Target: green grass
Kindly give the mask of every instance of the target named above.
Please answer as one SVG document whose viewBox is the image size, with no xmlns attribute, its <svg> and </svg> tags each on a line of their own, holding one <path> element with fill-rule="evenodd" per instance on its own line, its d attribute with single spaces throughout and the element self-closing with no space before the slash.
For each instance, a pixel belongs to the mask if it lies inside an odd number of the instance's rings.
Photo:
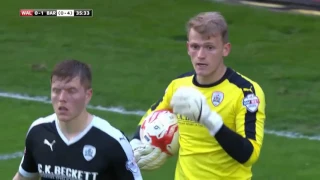
<svg viewBox="0 0 320 180">
<path fill-rule="evenodd" d="M 171 79 L 182 73 L 192 69 L 186 50 L 185 41 L 176 39 L 185 37 L 184 27 L 188 18 L 201 11 L 221 11 L 229 22 L 232 51 L 225 63 L 258 82 L 265 91 L 267 103 L 267 117 L 266 128 L 299 132 L 306 134 L 318 134 L 320 127 L 318 121 L 319 114 L 318 110 L 320 82 L 319 63 L 320 52 L 319 48 L 320 18 L 291 14 L 277 13 L 241 6 L 235 6 L 192 0 L 161 1 L 155 0 L 138 0 L 132 1 L 112 0 L 81 1 L 77 0 L 61 1 L 23 1 L 2 1 L 0 36 L 0 90 L 35 95 L 49 95 L 49 77 L 51 68 L 56 62 L 68 58 L 73 58 L 85 61 L 91 64 L 94 74 L 94 95 L 92 103 L 107 106 L 122 106 L 128 109 L 146 109 L 163 94 L 164 90 Z M 313 141 L 287 139 L 267 135 L 260 160 L 254 169 L 256 179 L 315 179 L 319 176 L 317 155 L 318 143 Z M 52 112 L 51 106 L 41 104 L 0 98 L 1 115 L 0 128 L 2 135 L 0 142 L 7 144 L 0 147 L 0 153 L 11 153 L 23 148 L 23 139 L 31 121 L 38 117 Z M 18 16 L 18 11 L 23 8 L 94 8 L 94 18 L 23 18 Z M 129 133 L 133 131 L 139 119 L 139 116 L 127 116 L 97 111 L 92 112 L 111 120 L 111 123 Z M 19 160 L 0 162 L 1 179 L 9 179 L 17 168 Z M 164 178 L 164 172 L 168 172 L 168 179 L 172 179 L 174 159 L 160 170 L 147 173 L 145 179 Z M 48 68 L 43 71 L 35 71 L 30 67 L 34 64 L 43 64 Z"/>
<path fill-rule="evenodd" d="M 230 39 L 233 44 L 231 55 L 226 59 L 226 63 L 240 72 L 259 82 L 265 91 L 267 100 L 268 120 L 267 126 L 274 129 L 298 131 L 310 134 L 316 133 L 319 129 L 316 118 L 319 99 L 317 93 L 320 87 L 317 65 L 320 52 L 317 48 L 319 38 L 320 22 L 318 17 L 309 17 L 298 15 L 271 12 L 240 6 L 233 6 L 188 0 L 169 1 L 165 3 L 154 0 L 142 1 L 97 1 L 91 4 L 85 2 L 71 1 L 58 1 L 42 3 L 41 2 L 24 4 L 24 2 L 6 2 L 8 15 L 1 17 L 2 25 L 0 38 L 1 60 L 11 63 L 3 63 L 0 68 L 4 75 L 0 77 L 0 88 L 5 91 L 24 92 L 35 95 L 47 95 L 49 88 L 49 71 L 57 61 L 68 58 L 75 58 L 83 60 L 91 64 L 94 72 L 94 81 L 95 95 L 93 102 L 97 104 L 121 106 L 131 109 L 145 109 L 154 101 L 160 97 L 169 81 L 181 73 L 188 71 L 192 68 L 187 55 L 184 41 L 175 41 L 176 36 L 185 36 L 184 26 L 189 17 L 201 11 L 217 10 L 224 14 L 230 25 Z M 94 8 L 94 18 L 22 18 L 17 16 L 18 8 L 25 7 L 57 7 L 74 8 L 87 7 Z M 48 67 L 47 71 L 36 72 L 31 70 L 31 65 L 42 63 Z"/>
</svg>

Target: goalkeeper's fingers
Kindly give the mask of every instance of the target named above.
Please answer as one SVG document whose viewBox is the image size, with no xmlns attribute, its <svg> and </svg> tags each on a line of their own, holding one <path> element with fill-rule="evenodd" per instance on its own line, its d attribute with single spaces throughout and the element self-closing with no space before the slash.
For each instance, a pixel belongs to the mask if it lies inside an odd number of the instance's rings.
<svg viewBox="0 0 320 180">
<path fill-rule="evenodd" d="M 168 156 L 166 153 L 161 152 L 160 156 L 158 158 L 151 162 L 141 167 L 142 170 L 154 170 L 159 168 L 165 163 Z"/>
<path fill-rule="evenodd" d="M 166 160 L 168 156 L 166 153 L 161 152 L 159 155 L 154 158 L 150 158 L 146 157 L 142 159 L 140 163 L 138 165 L 139 166 L 141 170 L 152 170 L 160 168 L 166 161 Z M 148 158 L 148 161 L 143 161 L 146 160 L 147 160 Z M 140 167 L 139 165 L 140 164 Z"/>
<path fill-rule="evenodd" d="M 135 139 L 130 142 L 130 143 L 132 146 L 134 153 L 135 159 L 140 169 L 145 170 L 153 170 L 158 168 L 164 164 L 168 156 L 167 154 L 162 152 L 160 148 L 152 146 L 152 145 L 142 143 L 140 140 Z"/>
<path fill-rule="evenodd" d="M 150 145 L 145 145 L 139 149 L 138 150 L 141 156 L 147 155 L 151 153 L 156 150 L 157 152 L 157 148 L 154 147 Z"/>
</svg>

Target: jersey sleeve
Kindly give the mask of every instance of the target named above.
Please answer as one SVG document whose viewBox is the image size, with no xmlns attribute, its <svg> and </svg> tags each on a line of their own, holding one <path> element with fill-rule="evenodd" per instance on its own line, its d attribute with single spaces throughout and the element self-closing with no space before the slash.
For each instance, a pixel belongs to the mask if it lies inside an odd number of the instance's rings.
<svg viewBox="0 0 320 180">
<path fill-rule="evenodd" d="M 128 140 L 124 135 L 121 139 L 120 137 L 118 143 L 116 144 L 112 153 L 113 163 L 113 169 L 117 180 L 141 180 L 143 179 L 139 168 L 135 161 L 135 160 L 132 148 Z"/>
<path fill-rule="evenodd" d="M 32 150 L 33 147 L 32 142 L 32 135 L 33 133 L 31 128 L 33 127 L 31 126 L 27 134 L 27 136 L 25 142 L 25 147 L 24 154 L 21 161 L 19 169 L 19 173 L 24 177 L 29 178 L 37 177 L 38 176 L 38 172 L 36 163 L 33 157 Z"/>
<path fill-rule="evenodd" d="M 245 164 L 250 165 L 257 161 L 258 157 L 259 157 L 264 135 L 264 126 L 266 117 L 265 112 L 265 96 L 263 91 L 258 84 L 254 84 L 251 89 L 243 89 L 243 95 L 238 102 L 237 108 L 236 121 L 236 132 L 242 136 L 242 137 L 247 138 L 251 142 L 253 147 L 253 151 L 249 159 Z"/>
<path fill-rule="evenodd" d="M 173 95 L 173 83 L 171 82 L 166 89 L 164 94 L 162 98 L 157 102 L 152 105 L 147 111 L 141 119 L 139 123 L 139 125 L 141 125 L 146 117 L 152 112 L 158 110 L 163 110 L 168 109 L 166 110 L 171 110 L 170 103 L 171 99 Z"/>
</svg>

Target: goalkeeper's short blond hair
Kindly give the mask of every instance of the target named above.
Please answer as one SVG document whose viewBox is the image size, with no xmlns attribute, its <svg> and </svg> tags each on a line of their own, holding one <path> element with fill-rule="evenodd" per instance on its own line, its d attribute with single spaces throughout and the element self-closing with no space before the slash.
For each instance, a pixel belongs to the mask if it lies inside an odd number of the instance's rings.
<svg viewBox="0 0 320 180">
<path fill-rule="evenodd" d="M 228 43 L 229 42 L 228 31 L 228 26 L 226 21 L 224 17 L 218 12 L 202 12 L 193 17 L 188 21 L 187 26 L 187 33 L 189 34 L 190 29 L 193 29 L 204 36 L 209 36 L 207 37 L 213 36 L 217 36 L 215 35 L 220 34 L 224 43 Z"/>
</svg>

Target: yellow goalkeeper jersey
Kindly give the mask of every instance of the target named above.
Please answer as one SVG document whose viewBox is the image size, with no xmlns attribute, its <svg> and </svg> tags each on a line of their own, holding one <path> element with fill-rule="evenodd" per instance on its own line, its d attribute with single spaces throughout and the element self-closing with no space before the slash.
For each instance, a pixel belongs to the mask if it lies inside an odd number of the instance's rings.
<svg viewBox="0 0 320 180">
<path fill-rule="evenodd" d="M 167 88 L 162 99 L 153 105 L 141 119 L 140 124 L 149 113 L 155 110 L 167 109 L 171 110 L 170 103 L 172 96 L 177 89 L 182 86 L 190 86 L 195 88 L 204 94 L 211 109 L 221 115 L 224 121 L 224 125 L 244 138 L 247 138 L 252 145 L 253 149 L 245 162 L 241 162 L 230 156 L 217 140 L 216 138 L 211 136 L 206 128 L 202 125 L 193 121 L 188 120 L 184 117 L 178 114 L 179 124 L 179 131 L 180 137 L 179 139 L 180 147 L 175 174 L 175 180 L 248 180 L 252 178 L 252 173 L 251 169 L 253 164 L 257 161 L 263 141 L 264 134 L 265 108 L 265 97 L 262 89 L 257 83 L 229 68 L 227 70 L 223 77 L 216 83 L 209 85 L 200 85 L 195 79 L 196 75 L 192 72 L 184 74 L 171 82 Z M 240 160 L 242 155 L 238 155 Z M 233 142 L 224 142 L 227 144 Z"/>
</svg>

